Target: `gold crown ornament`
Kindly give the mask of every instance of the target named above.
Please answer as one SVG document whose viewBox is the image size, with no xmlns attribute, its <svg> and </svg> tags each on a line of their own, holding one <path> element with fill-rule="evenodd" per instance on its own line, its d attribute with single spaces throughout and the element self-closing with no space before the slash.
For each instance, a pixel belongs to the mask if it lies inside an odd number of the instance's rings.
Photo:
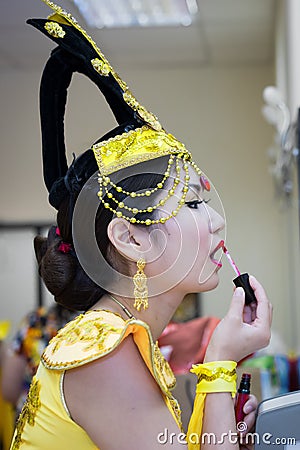
<svg viewBox="0 0 300 450">
<path fill-rule="evenodd" d="M 100 186 L 98 196 L 104 207 L 115 214 L 133 223 L 148 225 L 165 222 L 176 215 L 185 202 L 189 181 L 189 166 L 193 167 L 201 178 L 203 173 L 192 160 L 192 155 L 180 141 L 165 131 L 155 115 L 145 109 L 136 99 L 127 85 L 115 71 L 97 45 L 72 15 L 51 1 L 42 0 L 55 12 L 46 19 L 31 19 L 27 22 L 34 26 L 59 45 L 53 52 L 45 68 L 41 84 L 41 116 L 43 140 L 44 174 L 49 193 L 49 200 L 53 206 L 58 207 L 62 199 L 63 190 L 80 190 L 85 181 L 99 169 L 98 181 Z M 68 86 L 75 71 L 79 71 L 91 79 L 104 95 L 116 118 L 118 126 L 91 146 L 92 152 L 88 151 L 75 160 L 71 167 L 67 167 L 65 152 L 63 131 L 63 118 Z M 163 156 L 169 156 L 167 168 L 161 181 L 153 188 L 139 192 L 129 192 L 113 182 L 111 175 L 120 170 L 142 162 L 153 160 Z M 173 196 L 180 181 L 182 168 L 184 172 L 184 184 L 177 206 L 168 216 L 155 219 L 151 218 L 153 211 L 162 206 Z M 120 202 L 112 192 L 122 193 L 129 199 L 144 197 L 149 198 L 149 205 L 141 209 L 130 206 L 126 198 Z M 166 195 L 157 202 L 151 201 L 151 196 L 161 189 L 166 189 Z M 170 178 L 172 169 L 174 176 L 171 186 L 166 187 L 166 181 Z M 205 189 L 209 190 L 209 181 L 202 179 L 201 183 Z M 139 220 L 135 216 L 143 212 L 143 219 Z M 55 103 L 55 98 L 64 98 L 64 101 Z M 53 123 L 49 123 L 49 116 Z"/>
</svg>

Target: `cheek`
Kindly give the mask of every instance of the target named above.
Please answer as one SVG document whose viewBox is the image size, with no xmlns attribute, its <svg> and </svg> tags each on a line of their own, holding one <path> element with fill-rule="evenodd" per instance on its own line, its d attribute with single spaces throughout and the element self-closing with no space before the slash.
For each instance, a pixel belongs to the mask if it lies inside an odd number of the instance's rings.
<svg viewBox="0 0 300 450">
<path fill-rule="evenodd" d="M 191 256 L 190 262 L 191 274 L 198 286 L 205 285 L 205 289 L 214 289 L 218 283 L 210 277 L 215 271 L 215 267 L 210 259 L 210 255 L 213 249 L 214 242 L 213 241 L 213 236 L 210 232 L 209 227 L 209 223 L 205 214 L 197 217 L 197 226 L 193 227 L 189 225 L 187 232 L 189 237 L 186 249 L 186 254 Z M 209 286 L 205 284 L 209 282 Z"/>
<path fill-rule="evenodd" d="M 208 228 L 208 224 L 206 218 L 199 216 L 196 223 L 188 222 L 186 232 L 189 238 L 190 245 L 197 247 L 201 254 L 206 254 L 211 246 L 212 237 L 210 233 Z"/>
<path fill-rule="evenodd" d="M 183 211 L 183 213 L 174 218 L 168 220 L 161 229 L 157 229 L 153 232 L 157 233 L 153 242 L 164 261 L 170 265 L 176 263 L 176 265 L 181 262 L 186 261 L 185 265 L 189 265 L 190 270 L 193 265 L 200 262 L 204 263 L 209 256 L 212 244 L 207 217 L 205 213 L 203 214 L 190 211 Z"/>
<path fill-rule="evenodd" d="M 208 257 L 212 250 L 212 241 L 213 237 L 212 236 L 209 232 L 207 228 L 207 225 L 206 227 L 204 225 L 199 231 L 199 233 L 200 237 L 199 236 L 200 242 L 200 249 L 204 249 L 203 250 L 202 252 L 206 254 L 207 258 Z"/>
<path fill-rule="evenodd" d="M 205 263 L 210 254 L 211 240 L 206 221 L 200 217 L 195 216 L 193 217 L 188 217 L 186 221 L 182 225 L 182 236 L 176 236 L 177 241 L 175 245 L 179 248 L 179 239 L 181 239 L 181 253 L 182 255 L 181 260 L 186 261 L 190 268 L 196 267 L 196 270 L 199 272 Z M 175 242 L 174 238 L 173 242 Z"/>
</svg>

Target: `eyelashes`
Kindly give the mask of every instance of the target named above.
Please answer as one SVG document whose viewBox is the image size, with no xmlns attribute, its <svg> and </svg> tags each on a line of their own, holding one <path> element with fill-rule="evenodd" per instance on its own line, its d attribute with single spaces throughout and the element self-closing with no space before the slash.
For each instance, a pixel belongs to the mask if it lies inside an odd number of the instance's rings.
<svg viewBox="0 0 300 450">
<path fill-rule="evenodd" d="M 188 201 L 184 203 L 190 208 L 194 209 L 198 209 L 198 205 L 205 203 L 206 204 L 211 200 L 209 199 L 207 200 L 198 200 Z"/>
</svg>

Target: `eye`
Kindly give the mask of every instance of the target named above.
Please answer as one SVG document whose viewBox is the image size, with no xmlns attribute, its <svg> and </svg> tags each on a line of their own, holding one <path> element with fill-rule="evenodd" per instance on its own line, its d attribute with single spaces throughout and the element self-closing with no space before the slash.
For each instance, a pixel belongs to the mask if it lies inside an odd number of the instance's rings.
<svg viewBox="0 0 300 450">
<path fill-rule="evenodd" d="M 199 205 L 203 203 L 207 204 L 210 200 L 194 200 L 192 201 L 188 201 L 184 203 L 190 208 L 197 209 L 198 209 L 198 205 Z"/>
</svg>

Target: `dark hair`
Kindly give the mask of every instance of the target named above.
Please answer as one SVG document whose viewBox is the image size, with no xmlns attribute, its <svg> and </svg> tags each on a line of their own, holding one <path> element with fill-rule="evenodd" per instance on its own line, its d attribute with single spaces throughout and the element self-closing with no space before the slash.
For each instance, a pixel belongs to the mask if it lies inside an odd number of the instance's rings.
<svg viewBox="0 0 300 450">
<path fill-rule="evenodd" d="M 48 234 L 48 238 L 37 236 L 34 240 L 34 246 L 39 268 L 39 272 L 47 287 L 59 304 L 69 309 L 86 311 L 94 305 L 106 292 L 87 275 L 80 264 L 73 246 L 68 254 L 61 252 L 58 248 L 62 241 L 73 245 L 72 228 L 72 213 L 79 192 L 75 193 L 75 197 L 67 196 L 59 207 L 57 215 L 57 224 L 61 235 L 57 235 L 55 226 L 51 227 Z M 167 165 L 168 157 L 163 157 L 156 159 L 160 166 L 159 172 L 144 173 L 145 163 L 143 163 L 143 173 L 129 176 L 118 183 L 126 192 L 139 191 L 154 188 L 163 178 L 163 174 Z M 99 202 L 99 206 L 96 217 L 95 225 L 96 237 L 100 251 L 110 264 L 116 265 L 117 261 L 112 261 L 112 247 L 107 234 L 107 228 L 114 215 L 109 209 L 104 208 L 103 203 Z M 110 191 L 117 200 L 121 201 L 125 198 L 125 194 L 119 193 L 114 189 Z M 118 258 L 119 266 L 125 263 L 125 259 L 119 254 Z M 144 219 L 145 213 L 141 213 L 135 216 L 139 221 Z M 155 194 L 150 197 L 153 200 Z M 158 213 L 154 211 L 152 216 Z M 147 212 L 147 218 L 151 215 Z"/>
</svg>

